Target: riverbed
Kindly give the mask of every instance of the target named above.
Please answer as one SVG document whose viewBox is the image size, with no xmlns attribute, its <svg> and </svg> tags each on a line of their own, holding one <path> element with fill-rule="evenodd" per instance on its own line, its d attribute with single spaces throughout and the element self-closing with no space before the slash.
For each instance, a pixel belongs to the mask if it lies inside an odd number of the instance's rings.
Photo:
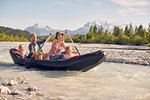
<svg viewBox="0 0 150 100">
<path fill-rule="evenodd" d="M 30 86 L 36 86 L 38 90 L 37 89 L 38 94 L 32 95 L 26 95 L 28 96 L 20 95 L 15 96 L 9 95 L 5 95 L 5 97 L 9 100 L 21 99 L 24 100 L 150 100 L 150 68 L 149 66 L 145 66 L 133 64 L 115 63 L 105 62 L 86 72 L 64 71 L 40 71 L 42 70 L 31 68 L 33 69 L 28 70 L 21 66 L 14 64 L 9 54 L 9 50 L 12 46 L 13 47 L 17 48 L 20 43 L 0 43 L 0 78 L 1 76 L 0 82 L 4 80 L 10 80 L 15 78 L 19 76 L 20 75 L 24 75 L 28 84 L 22 84 L 17 80 L 19 84 L 18 86 L 14 86 L 13 88 L 8 86 L 12 92 L 14 90 L 24 91 Z M 93 50 L 97 50 L 96 47 L 91 47 L 89 51 L 85 51 L 87 52 L 91 52 Z M 85 50 L 85 48 L 80 46 L 80 50 Z M 26 48 L 28 44 L 29 43 L 24 43 Z M 47 44 L 46 47 L 48 47 L 52 44 Z M 71 44 L 66 44 L 69 45 Z"/>
</svg>

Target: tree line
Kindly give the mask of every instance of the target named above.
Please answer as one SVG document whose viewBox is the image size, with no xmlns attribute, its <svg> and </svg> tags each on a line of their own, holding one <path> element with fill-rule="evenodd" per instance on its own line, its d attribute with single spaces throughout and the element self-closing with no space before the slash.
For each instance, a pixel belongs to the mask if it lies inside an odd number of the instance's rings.
<svg viewBox="0 0 150 100">
<path fill-rule="evenodd" d="M 126 27 L 124 29 L 117 26 L 114 27 L 114 30 L 109 32 L 108 30 L 103 28 L 102 26 L 98 29 L 96 25 L 95 26 L 91 26 L 88 33 L 84 35 L 79 35 L 79 34 L 71 36 L 75 43 L 96 43 L 113 44 L 130 44 L 137 45 L 146 44 L 150 44 L 150 23 L 147 30 L 142 25 L 136 26 L 134 29 L 131 23 L 130 25 L 126 25 Z M 0 26 L 0 41 L 30 41 L 30 37 L 31 33 L 22 30 L 9 28 L 8 27 L 4 27 Z M 45 39 L 49 36 L 41 37 L 42 36 L 38 37 L 39 40 L 44 39 Z M 65 41 L 67 42 L 71 42 L 69 38 L 65 37 Z M 51 41 L 56 37 L 52 36 L 50 40 Z"/>
<path fill-rule="evenodd" d="M 121 44 L 119 45 L 126 44 L 131 44 L 136 45 L 147 44 L 149 43 L 150 45 L 150 23 L 148 29 L 145 29 L 142 25 L 136 26 L 135 30 L 132 25 L 131 23 L 130 25 L 126 25 L 125 29 L 121 28 L 117 26 L 115 26 L 113 31 L 112 32 L 108 32 L 108 30 L 103 28 L 102 25 L 99 29 L 95 26 L 91 26 L 88 33 L 85 35 L 78 35 L 80 34 L 76 35 L 72 36 L 72 37 L 75 42 L 82 43 L 96 43 L 113 44 Z"/>
</svg>

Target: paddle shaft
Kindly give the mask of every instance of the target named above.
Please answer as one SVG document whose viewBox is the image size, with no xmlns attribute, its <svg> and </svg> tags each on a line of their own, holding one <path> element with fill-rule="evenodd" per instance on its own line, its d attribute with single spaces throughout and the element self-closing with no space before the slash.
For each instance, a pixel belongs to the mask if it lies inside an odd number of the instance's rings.
<svg viewBox="0 0 150 100">
<path fill-rule="evenodd" d="M 25 65 L 26 68 L 30 68 L 30 67 L 32 64 L 36 55 L 34 55 L 34 56 L 30 58 L 29 63 Z M 43 44 L 41 47 L 40 49 L 39 47 L 39 51 L 38 49 L 37 53 L 41 50 L 44 45 L 51 37 L 51 34 Z"/>
<path fill-rule="evenodd" d="M 46 40 L 41 47 L 37 52 L 37 54 L 40 50 L 41 52 L 41 50 L 44 45 L 51 37 L 51 34 Z"/>
<path fill-rule="evenodd" d="M 75 48 L 79 53 L 79 55 L 81 55 L 79 51 L 75 45 L 74 42 L 71 37 L 69 33 L 67 32 L 68 35 L 71 41 Z"/>
</svg>

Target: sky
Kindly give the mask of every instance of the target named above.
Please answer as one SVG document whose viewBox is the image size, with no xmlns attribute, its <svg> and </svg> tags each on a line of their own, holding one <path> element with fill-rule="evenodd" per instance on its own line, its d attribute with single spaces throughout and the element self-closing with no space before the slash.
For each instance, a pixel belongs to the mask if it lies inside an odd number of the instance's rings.
<svg viewBox="0 0 150 100">
<path fill-rule="evenodd" d="M 112 20 L 124 24 L 128 24 L 132 23 L 134 25 L 139 25 L 141 24 L 147 28 L 150 22 L 150 0 L 0 0 L 0 26 L 11 27 L 11 28 L 20 29 L 24 29 L 35 24 L 35 23 L 39 23 L 40 25 L 45 26 L 47 25 L 51 27 L 51 28 L 64 30 L 65 29 L 73 30 L 77 29 L 85 24 L 90 21 L 99 20 L 104 21 L 108 20 Z"/>
</svg>

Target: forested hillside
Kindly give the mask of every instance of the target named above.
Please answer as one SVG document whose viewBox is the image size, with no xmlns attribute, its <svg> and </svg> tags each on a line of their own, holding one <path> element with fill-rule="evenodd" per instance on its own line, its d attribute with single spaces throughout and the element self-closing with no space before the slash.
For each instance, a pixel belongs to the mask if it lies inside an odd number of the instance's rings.
<svg viewBox="0 0 150 100">
<path fill-rule="evenodd" d="M 0 26 L 0 41 L 29 41 L 30 37 L 30 33 L 26 31 L 18 29 L 14 29 L 6 27 Z"/>
</svg>

